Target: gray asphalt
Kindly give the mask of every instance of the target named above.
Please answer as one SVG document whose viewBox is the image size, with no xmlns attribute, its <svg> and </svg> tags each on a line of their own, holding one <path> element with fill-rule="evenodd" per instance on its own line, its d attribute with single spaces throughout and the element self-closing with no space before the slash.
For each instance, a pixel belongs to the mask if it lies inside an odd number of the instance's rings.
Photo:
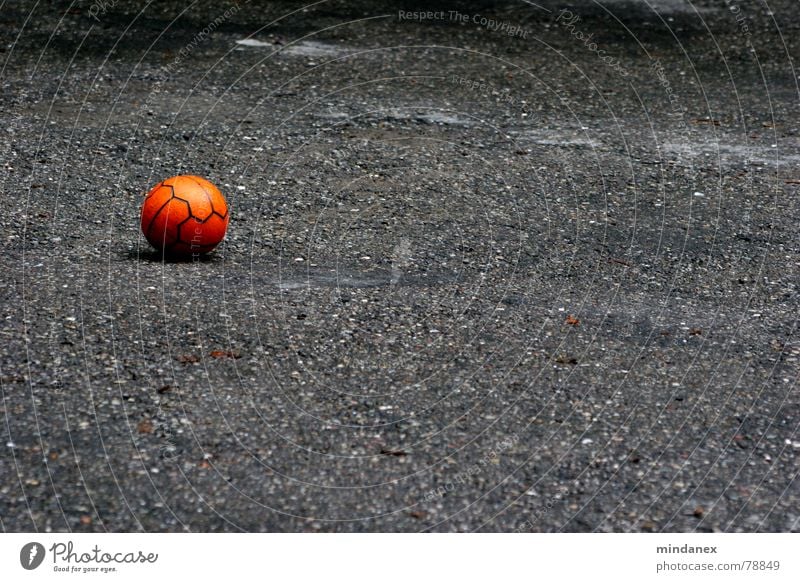
<svg viewBox="0 0 800 582">
<path fill-rule="evenodd" d="M 415 3 L 353 2 L 290 3 L 126 2 L 5 2 L 0 9 L 2 156 L 0 375 L 3 445 L 0 457 L 0 528 L 9 531 L 800 531 L 800 422 L 798 310 L 800 148 L 798 109 L 799 6 L 791 0 L 762 3 L 664 1 Z M 218 250 L 202 261 L 163 262 L 138 231 L 142 195 L 158 181 L 181 172 L 203 175 L 221 187 L 233 211 L 228 237 Z M 411 13 L 420 8 L 446 11 L 424 19 Z"/>
</svg>

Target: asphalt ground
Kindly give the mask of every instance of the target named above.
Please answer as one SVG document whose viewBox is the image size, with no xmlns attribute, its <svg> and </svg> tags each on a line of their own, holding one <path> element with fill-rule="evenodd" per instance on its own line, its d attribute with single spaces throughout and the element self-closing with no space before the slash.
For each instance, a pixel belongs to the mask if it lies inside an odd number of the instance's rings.
<svg viewBox="0 0 800 582">
<path fill-rule="evenodd" d="M 385 2 L 203 2 L 4 2 L 0 8 L 2 211 L 0 215 L 0 375 L 3 445 L 0 457 L 0 525 L 3 531 L 796 531 L 800 530 L 798 340 L 798 105 L 799 7 L 795 1 L 500 2 L 398 4 Z M 182 172 L 206 176 L 226 194 L 232 213 L 226 242 L 204 260 L 164 262 L 138 231 L 143 193 L 162 179 Z"/>
</svg>

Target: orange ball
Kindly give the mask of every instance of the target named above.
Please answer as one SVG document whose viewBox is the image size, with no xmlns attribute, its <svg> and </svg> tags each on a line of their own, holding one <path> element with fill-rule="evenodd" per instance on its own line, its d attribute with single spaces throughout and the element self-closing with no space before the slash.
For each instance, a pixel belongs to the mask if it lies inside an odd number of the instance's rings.
<svg viewBox="0 0 800 582">
<path fill-rule="evenodd" d="M 168 255 L 182 257 L 207 253 L 214 249 L 224 238 L 229 220 L 229 213 L 225 198 L 214 185 L 202 177 L 191 175 L 179 175 L 165 180 L 157 185 L 146 195 L 141 212 L 141 226 L 143 234 L 154 247 Z"/>
</svg>

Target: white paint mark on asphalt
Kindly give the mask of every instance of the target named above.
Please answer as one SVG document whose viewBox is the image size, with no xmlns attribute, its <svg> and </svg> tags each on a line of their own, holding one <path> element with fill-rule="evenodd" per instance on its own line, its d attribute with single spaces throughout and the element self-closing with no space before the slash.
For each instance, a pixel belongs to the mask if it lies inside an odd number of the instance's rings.
<svg viewBox="0 0 800 582">
<path fill-rule="evenodd" d="M 273 46 L 272 43 L 268 43 L 254 39 L 247 38 L 249 39 L 236 40 L 236 44 L 243 46 L 250 47 L 269 47 Z"/>
<path fill-rule="evenodd" d="M 600 141 L 588 137 L 583 133 L 578 131 L 566 130 L 535 130 L 516 133 L 516 139 L 521 142 L 532 143 L 538 145 L 557 147 L 572 147 L 574 146 L 595 148 L 601 145 Z"/>
<path fill-rule="evenodd" d="M 309 287 L 308 282 L 283 282 L 278 284 L 278 287 L 283 290 L 291 290 Z"/>
<path fill-rule="evenodd" d="M 384 119 L 403 121 L 414 121 L 435 124 L 463 126 L 470 126 L 469 120 L 450 114 L 437 111 L 428 111 L 424 112 L 402 109 L 387 109 L 384 114 Z"/>
<path fill-rule="evenodd" d="M 306 57 L 337 57 L 352 53 L 353 49 L 330 43 L 326 43 L 315 41 L 305 41 L 288 46 L 280 52 L 286 55 Z"/>
<path fill-rule="evenodd" d="M 396 108 L 374 111 L 364 114 L 355 113 L 351 114 L 339 111 L 328 111 L 319 113 L 318 117 L 335 121 L 349 119 L 355 122 L 364 119 L 377 122 L 394 121 L 410 122 L 465 127 L 472 126 L 471 120 L 455 115 L 439 111 L 421 111 L 413 106 L 401 109 Z"/>
<path fill-rule="evenodd" d="M 765 147 L 746 144 L 741 144 L 712 141 L 697 141 L 693 142 L 667 142 L 662 145 L 662 150 L 696 162 L 715 160 L 718 156 L 721 163 L 726 165 L 748 163 L 771 166 L 800 163 L 800 155 L 795 144 L 786 144 L 782 151 L 776 152 L 767 151 Z"/>
</svg>

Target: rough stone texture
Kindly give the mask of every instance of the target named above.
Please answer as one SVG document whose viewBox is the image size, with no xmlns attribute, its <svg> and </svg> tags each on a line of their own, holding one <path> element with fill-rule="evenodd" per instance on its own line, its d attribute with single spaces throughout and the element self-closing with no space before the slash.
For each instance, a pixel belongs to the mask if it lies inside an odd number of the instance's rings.
<svg viewBox="0 0 800 582">
<path fill-rule="evenodd" d="M 399 18 L 395 2 L 327 2 L 300 12 L 300 4 L 253 2 L 239 6 L 223 2 L 158 2 L 141 13 L 139 3 L 118 1 L 104 11 L 86 2 L 5 3 L 0 11 L 2 206 L 0 217 L 0 377 L 3 447 L 0 457 L 0 525 L 3 531 L 794 531 L 800 529 L 798 356 L 798 81 L 798 5 L 792 0 L 758 3 L 621 2 L 439 3 L 468 17 L 417 21 Z M 143 194 L 156 182 L 178 172 L 205 175 L 225 192 L 233 213 L 227 241 L 205 261 L 166 263 L 146 246 L 137 221 Z"/>
</svg>

